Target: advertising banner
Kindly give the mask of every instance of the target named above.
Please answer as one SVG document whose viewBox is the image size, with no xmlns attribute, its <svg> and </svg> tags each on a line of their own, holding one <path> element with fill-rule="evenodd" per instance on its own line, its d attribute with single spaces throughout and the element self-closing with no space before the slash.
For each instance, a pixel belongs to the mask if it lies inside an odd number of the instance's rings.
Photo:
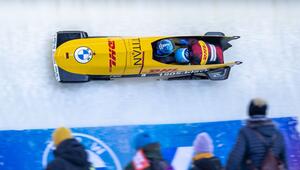
<svg viewBox="0 0 300 170">
<path fill-rule="evenodd" d="M 133 138 L 139 132 L 146 131 L 152 135 L 155 140 L 160 141 L 164 158 L 177 170 L 184 170 L 189 168 L 193 153 L 192 142 L 199 132 L 206 132 L 212 137 L 214 144 L 214 154 L 220 158 L 224 166 L 228 156 L 235 142 L 240 127 L 246 122 L 238 120 L 235 121 L 225 121 L 201 123 L 177 124 L 151 125 L 140 125 L 122 126 L 100 127 L 72 128 L 73 135 L 84 145 L 89 156 L 89 160 L 97 170 L 121 170 L 132 160 L 136 152 L 133 146 Z M 3 170 L 42 170 L 53 158 L 53 151 L 55 148 L 51 140 L 51 135 L 54 129 L 40 129 L 36 130 L 16 130 L 0 131 L 0 169 Z M 286 144 L 289 167 L 290 170 L 298 170 L 300 166 L 300 141 L 299 134 L 296 129 L 297 119 L 290 117 L 273 119 L 281 131 L 284 135 Z"/>
</svg>

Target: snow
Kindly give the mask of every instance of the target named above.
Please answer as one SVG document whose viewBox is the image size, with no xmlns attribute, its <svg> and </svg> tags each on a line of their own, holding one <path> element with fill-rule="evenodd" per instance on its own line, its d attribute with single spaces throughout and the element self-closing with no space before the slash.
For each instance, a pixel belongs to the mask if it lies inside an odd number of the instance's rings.
<svg viewBox="0 0 300 170">
<path fill-rule="evenodd" d="M 217 1 L 140 1 L 136 0 L 124 1 L 119 0 L 113 1 L 41 1 L 32 0 L 28 1 L 0 1 L 0 40 L 1 44 L 0 101 L 0 126 L 0 130 L 52 128 L 62 125 L 73 127 L 108 126 L 113 125 L 148 124 L 201 122 L 227 120 L 245 119 L 249 100 L 254 97 L 263 97 L 269 102 L 269 112 L 271 117 L 294 116 L 299 117 L 300 103 L 300 59 L 299 61 L 300 47 L 298 41 L 300 37 L 299 7 L 300 3 L 296 1 L 248 1 L 240 2 L 215 0 Z M 95 81 L 77 84 L 63 84 L 56 82 L 52 68 L 51 51 L 52 36 L 59 30 L 85 30 L 91 35 L 149 36 L 160 35 L 194 35 L 203 34 L 208 31 L 221 31 L 229 35 L 240 35 L 241 39 L 232 41 L 233 47 L 225 52 L 225 61 L 242 60 L 244 64 L 234 67 L 228 80 L 219 82 L 205 81 L 159 81 L 151 79 L 120 79 L 112 81 Z"/>
</svg>

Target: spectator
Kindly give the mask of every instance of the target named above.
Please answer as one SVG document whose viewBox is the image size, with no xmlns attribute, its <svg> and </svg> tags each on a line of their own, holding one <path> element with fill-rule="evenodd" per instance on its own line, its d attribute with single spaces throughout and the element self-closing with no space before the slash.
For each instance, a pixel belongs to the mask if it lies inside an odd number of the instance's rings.
<svg viewBox="0 0 300 170">
<path fill-rule="evenodd" d="M 47 169 L 45 170 L 88 170 L 93 169 L 88 161 L 88 157 L 86 152 L 83 146 L 74 138 L 72 136 L 70 129 L 63 127 L 59 128 L 58 128 L 53 132 L 52 137 L 53 142 L 56 147 L 54 151 L 54 155 L 55 159 L 47 165 Z"/>
<path fill-rule="evenodd" d="M 213 155 L 214 148 L 212 139 L 211 138 L 208 134 L 204 132 L 197 135 L 197 136 L 193 143 L 194 152 L 195 156 L 193 158 L 192 166 L 191 170 L 221 170 L 222 168 L 221 163 L 219 159 Z"/>
<path fill-rule="evenodd" d="M 146 132 L 142 132 L 137 135 L 134 140 L 135 150 L 136 148 L 136 153 L 131 162 L 127 165 L 125 169 L 128 170 L 172 170 L 173 168 L 163 159 L 159 142 L 157 142 L 147 133 Z"/>
<path fill-rule="evenodd" d="M 227 162 L 226 169 L 229 170 L 259 170 L 266 166 L 266 159 L 270 153 L 274 157 L 276 158 L 276 164 L 275 163 L 276 168 L 271 170 L 280 169 L 277 167 L 281 167 L 283 169 L 287 169 L 287 165 L 285 153 L 285 147 L 283 135 L 280 132 L 275 126 L 271 119 L 266 118 L 267 103 L 261 99 L 254 99 L 250 101 L 249 110 L 249 118 L 245 127 L 241 128 L 235 145 L 230 154 Z M 277 165 L 280 164 L 280 166 Z"/>
</svg>

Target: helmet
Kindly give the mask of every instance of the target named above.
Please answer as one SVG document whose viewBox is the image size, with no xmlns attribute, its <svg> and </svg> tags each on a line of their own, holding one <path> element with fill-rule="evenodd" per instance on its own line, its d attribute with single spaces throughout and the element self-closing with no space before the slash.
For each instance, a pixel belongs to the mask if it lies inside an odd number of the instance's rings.
<svg viewBox="0 0 300 170">
<path fill-rule="evenodd" d="M 165 40 L 161 40 L 157 42 L 157 46 L 156 47 L 157 51 L 156 51 L 158 55 L 163 56 L 163 55 L 167 55 L 171 54 L 174 51 L 175 47 L 173 42 L 172 41 L 168 39 L 163 39 Z"/>
<path fill-rule="evenodd" d="M 185 64 L 190 62 L 190 58 L 189 55 L 190 53 L 188 49 L 186 48 L 180 48 L 176 50 L 175 55 L 176 62 L 181 64 Z"/>
</svg>

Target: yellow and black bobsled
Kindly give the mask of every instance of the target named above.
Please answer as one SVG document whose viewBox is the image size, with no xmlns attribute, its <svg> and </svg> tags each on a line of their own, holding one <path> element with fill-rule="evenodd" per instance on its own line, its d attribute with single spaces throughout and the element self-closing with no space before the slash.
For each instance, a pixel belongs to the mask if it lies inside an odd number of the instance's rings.
<svg viewBox="0 0 300 170">
<path fill-rule="evenodd" d="M 239 36 L 226 36 L 220 32 L 209 32 L 202 36 L 170 36 L 148 37 L 123 37 L 113 36 L 89 37 L 87 33 L 82 31 L 58 31 L 54 39 L 53 48 L 53 60 L 56 79 L 61 82 L 81 82 L 88 81 L 93 79 L 106 80 L 123 77 L 137 77 L 160 76 L 164 78 L 173 80 L 182 79 L 199 79 L 224 80 L 228 78 L 231 66 L 243 63 L 239 61 L 229 62 L 224 62 L 223 57 L 223 52 L 232 46 L 228 42 L 239 38 Z M 168 53 L 164 54 L 157 50 L 165 47 L 162 41 L 167 41 L 173 43 Z M 185 49 L 189 52 L 185 55 L 189 58 L 182 62 L 177 58 L 177 53 L 185 51 L 181 49 Z"/>
</svg>

